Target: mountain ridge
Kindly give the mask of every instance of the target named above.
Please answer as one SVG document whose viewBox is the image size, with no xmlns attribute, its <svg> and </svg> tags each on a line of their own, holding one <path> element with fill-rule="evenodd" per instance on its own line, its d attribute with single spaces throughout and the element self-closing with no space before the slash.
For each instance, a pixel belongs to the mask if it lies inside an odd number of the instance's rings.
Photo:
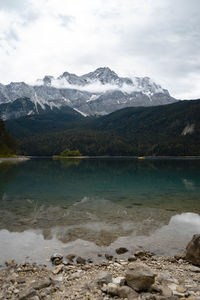
<svg viewBox="0 0 200 300">
<path fill-rule="evenodd" d="M 34 84 L 30 85 L 24 82 L 12 82 L 7 85 L 0 84 L 0 116 L 5 120 L 11 118 L 15 118 L 19 117 L 19 113 L 13 110 L 11 114 L 6 114 L 5 108 L 1 105 L 7 103 L 6 109 L 11 110 L 8 106 L 12 106 L 11 102 L 21 99 L 28 99 L 35 105 L 35 109 L 28 111 L 24 110 L 20 110 L 20 115 L 34 114 L 38 114 L 37 107 L 39 105 L 42 111 L 55 108 L 62 110 L 64 107 L 69 106 L 86 116 L 95 115 L 105 115 L 122 108 L 134 106 L 149 106 L 162 105 L 178 101 L 170 96 L 169 92 L 154 82 L 148 77 L 133 77 L 132 79 L 127 77 L 120 77 L 113 71 L 106 67 L 98 68 L 94 71 L 80 76 L 67 72 L 65 72 L 57 78 L 47 74 L 43 79 L 37 80 Z"/>
</svg>

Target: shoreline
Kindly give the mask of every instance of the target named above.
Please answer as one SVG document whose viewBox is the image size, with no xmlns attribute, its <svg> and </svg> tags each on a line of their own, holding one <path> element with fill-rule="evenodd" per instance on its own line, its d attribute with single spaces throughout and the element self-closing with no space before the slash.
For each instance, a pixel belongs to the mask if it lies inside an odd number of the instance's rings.
<svg viewBox="0 0 200 300">
<path fill-rule="evenodd" d="M 58 155 L 53 155 L 55 156 L 27 156 L 28 159 L 45 159 L 43 158 L 50 159 L 100 159 L 109 159 L 124 158 L 128 158 L 142 160 L 155 159 L 181 159 L 190 159 L 195 160 L 195 159 L 199 160 L 200 158 L 200 156 L 111 156 L 107 155 L 101 156 L 74 156 L 62 157 Z"/>
<path fill-rule="evenodd" d="M 7 162 L 17 162 L 26 161 L 30 159 L 29 157 L 24 156 L 20 156 L 18 157 L 0 157 L 0 163 Z"/>
<path fill-rule="evenodd" d="M 48 269 L 45 265 L 29 264 L 27 261 L 20 264 L 16 264 L 13 259 L 6 262 L 7 266 L 0 270 L 0 299 L 17 299 L 24 300 L 28 299 L 32 300 L 45 299 L 50 300 L 55 299 L 69 299 L 73 300 L 84 299 L 90 300 L 129 299 L 147 300 L 148 299 L 164 299 L 180 299 L 200 300 L 200 288 L 199 284 L 200 276 L 200 267 L 193 265 L 186 260 L 184 255 L 180 254 L 173 257 L 167 257 L 161 256 L 157 257 L 150 253 L 143 250 L 134 251 L 128 259 L 121 259 L 121 255 L 125 248 L 121 247 L 118 254 L 115 258 L 105 254 L 105 258 L 103 262 L 95 264 L 90 260 L 86 260 L 81 257 L 74 258 L 72 253 L 63 257 L 59 254 L 52 255 L 51 259 L 53 266 L 53 270 Z M 137 272 L 141 283 L 140 288 L 133 288 L 131 281 L 127 277 L 136 273 Z M 151 285 L 146 278 L 142 278 L 146 272 L 148 278 L 152 278 Z"/>
</svg>

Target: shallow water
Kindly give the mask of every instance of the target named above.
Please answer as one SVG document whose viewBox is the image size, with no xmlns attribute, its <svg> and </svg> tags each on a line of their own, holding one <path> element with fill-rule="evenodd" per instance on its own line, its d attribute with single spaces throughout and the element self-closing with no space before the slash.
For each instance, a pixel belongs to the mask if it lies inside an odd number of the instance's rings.
<svg viewBox="0 0 200 300">
<path fill-rule="evenodd" d="M 42 159 L 34 159 L 16 164 L 0 164 L 0 263 L 11 257 L 15 257 L 19 261 L 23 260 L 28 256 L 30 261 L 45 262 L 53 252 L 73 253 L 95 258 L 99 252 L 114 252 L 115 248 L 123 245 L 132 250 L 142 247 L 158 254 L 171 255 L 183 251 L 187 243 L 194 233 L 200 233 L 200 160 L 194 159 L 183 159 L 179 160 L 171 159 L 157 159 L 139 160 L 131 158 L 105 158 L 101 159 L 66 159 L 62 160 Z"/>
</svg>

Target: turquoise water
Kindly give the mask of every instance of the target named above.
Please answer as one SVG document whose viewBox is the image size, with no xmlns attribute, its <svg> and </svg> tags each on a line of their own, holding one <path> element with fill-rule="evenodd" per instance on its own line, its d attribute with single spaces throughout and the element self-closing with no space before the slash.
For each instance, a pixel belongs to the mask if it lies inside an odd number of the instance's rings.
<svg viewBox="0 0 200 300">
<path fill-rule="evenodd" d="M 27 255 L 34 260 L 42 259 L 54 251 L 75 251 L 88 256 L 94 256 L 99 251 L 114 251 L 115 247 L 122 244 L 132 249 L 139 247 L 144 247 L 159 254 L 173 254 L 184 249 L 186 244 L 194 233 L 200 232 L 200 160 L 194 159 L 156 159 L 140 160 L 131 158 L 73 159 L 56 160 L 39 158 L 14 164 L 0 163 L 0 245 L 1 263 L 7 258 L 12 256 L 19 260 Z"/>
</svg>

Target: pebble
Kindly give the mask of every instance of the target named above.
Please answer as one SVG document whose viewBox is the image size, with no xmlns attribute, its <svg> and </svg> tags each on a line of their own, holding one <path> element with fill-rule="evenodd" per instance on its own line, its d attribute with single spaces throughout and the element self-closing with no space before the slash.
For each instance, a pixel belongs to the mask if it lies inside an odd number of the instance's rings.
<svg viewBox="0 0 200 300">
<path fill-rule="evenodd" d="M 81 277 L 81 274 L 82 270 L 79 270 L 76 272 L 71 275 L 70 274 L 69 280 L 77 279 Z"/>
<path fill-rule="evenodd" d="M 116 262 L 114 262 L 113 266 L 114 264 L 114 267 L 118 268 L 122 268 L 124 267 L 120 264 Z"/>
<path fill-rule="evenodd" d="M 176 286 L 176 288 L 177 292 L 181 293 L 185 293 L 186 292 L 186 288 L 182 286 Z"/>
<path fill-rule="evenodd" d="M 57 266 L 52 272 L 55 276 L 56 275 L 62 271 L 64 266 L 65 265 L 61 264 Z"/>
<path fill-rule="evenodd" d="M 97 275 L 95 281 L 96 281 L 98 285 L 103 286 L 103 284 L 107 284 L 112 282 L 112 275 L 109 273 L 105 271 L 100 271 Z"/>
<path fill-rule="evenodd" d="M 126 261 L 120 261 L 120 264 L 123 265 L 123 266 L 128 264 L 128 262 Z"/>
<path fill-rule="evenodd" d="M 174 283 L 170 283 L 172 284 L 168 284 L 168 286 L 171 290 L 173 293 L 173 291 L 177 291 L 177 285 Z"/>
</svg>

